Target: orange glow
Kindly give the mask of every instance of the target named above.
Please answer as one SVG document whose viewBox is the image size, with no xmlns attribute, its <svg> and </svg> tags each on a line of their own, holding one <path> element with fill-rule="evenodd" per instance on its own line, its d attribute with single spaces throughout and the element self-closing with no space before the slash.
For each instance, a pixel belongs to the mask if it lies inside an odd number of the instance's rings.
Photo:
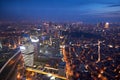
<svg viewBox="0 0 120 80">
<path fill-rule="evenodd" d="M 35 75 L 33 71 L 31 75 L 34 76 Z"/>
<path fill-rule="evenodd" d="M 29 78 L 28 78 L 25 80 L 33 80 Z"/>
<path fill-rule="evenodd" d="M 20 79 L 20 73 L 17 74 L 17 79 Z"/>
<path fill-rule="evenodd" d="M 79 73 L 76 73 L 76 74 L 77 79 L 80 75 Z"/>
<path fill-rule="evenodd" d="M 19 39 L 18 44 L 19 46 L 21 43 Z"/>
<path fill-rule="evenodd" d="M 99 78 L 102 80 L 109 80 L 101 74 L 99 74 L 98 77 Z"/>
<path fill-rule="evenodd" d="M 108 68 L 106 67 L 103 68 L 104 70 Z"/>
<path fill-rule="evenodd" d="M 101 73 L 100 75 L 99 73 L 98 78 L 102 77 Z"/>
<path fill-rule="evenodd" d="M 70 63 L 70 62 L 68 58 L 70 56 L 66 55 L 69 53 L 65 51 L 65 48 L 63 48 L 63 52 L 64 60 L 66 63 L 66 73 L 67 79 L 68 77 L 73 75 L 73 72 L 72 67 L 76 67 L 75 66 L 71 66 Z"/>
<path fill-rule="evenodd" d="M 41 71 L 42 70 L 39 70 L 31 68 L 26 68 L 27 71 L 38 73 L 48 75 L 49 73 Z M 56 75 L 58 74 L 52 74 L 51 72 L 52 76 L 63 79 L 64 80 L 66 80 L 66 78 L 62 76 Z M 28 80 L 32 80 L 29 78 L 25 79 Z"/>
<path fill-rule="evenodd" d="M 103 76 L 102 75 L 101 80 L 107 80 L 107 78 Z"/>
<path fill-rule="evenodd" d="M 105 72 L 102 70 L 99 72 L 103 74 Z"/>
<path fill-rule="evenodd" d="M 72 65 L 73 70 L 76 66 L 77 65 Z"/>
<path fill-rule="evenodd" d="M 108 57 L 108 60 L 112 60 L 112 58 L 110 57 Z"/>
</svg>

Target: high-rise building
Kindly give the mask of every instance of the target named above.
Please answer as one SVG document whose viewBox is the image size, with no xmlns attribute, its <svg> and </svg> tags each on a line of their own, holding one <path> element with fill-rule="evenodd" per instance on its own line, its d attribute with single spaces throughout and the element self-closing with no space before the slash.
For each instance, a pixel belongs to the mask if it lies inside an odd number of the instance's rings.
<svg viewBox="0 0 120 80">
<path fill-rule="evenodd" d="M 26 66 L 33 66 L 34 62 L 34 46 L 31 44 L 29 43 L 24 45 L 25 49 L 26 50 L 22 51 L 23 55 L 23 58 Z"/>
<path fill-rule="evenodd" d="M 106 21 L 104 29 L 105 27 L 106 29 L 109 28 L 109 23 L 107 22 Z"/>
<path fill-rule="evenodd" d="M 100 62 L 101 58 L 100 49 L 100 45 L 101 43 L 98 39 L 98 58 L 97 62 Z"/>
<path fill-rule="evenodd" d="M 2 45 L 0 41 L 0 50 L 2 47 Z"/>
</svg>

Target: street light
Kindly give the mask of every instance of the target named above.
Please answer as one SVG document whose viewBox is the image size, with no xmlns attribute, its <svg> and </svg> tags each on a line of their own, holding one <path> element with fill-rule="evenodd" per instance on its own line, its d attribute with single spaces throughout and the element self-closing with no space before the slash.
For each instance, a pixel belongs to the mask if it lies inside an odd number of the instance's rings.
<svg viewBox="0 0 120 80">
<path fill-rule="evenodd" d="M 49 79 L 51 80 L 55 80 L 55 77 L 53 76 Z"/>
<path fill-rule="evenodd" d="M 51 77 L 53 75 L 49 73 L 49 74 L 46 75 L 49 77 Z"/>
</svg>

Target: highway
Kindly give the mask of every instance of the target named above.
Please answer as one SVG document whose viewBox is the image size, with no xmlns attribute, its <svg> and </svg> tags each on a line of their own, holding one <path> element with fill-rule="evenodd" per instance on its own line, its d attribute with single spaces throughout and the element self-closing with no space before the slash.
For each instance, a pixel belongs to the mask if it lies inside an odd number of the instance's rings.
<svg viewBox="0 0 120 80">
<path fill-rule="evenodd" d="M 15 80 L 17 79 L 16 78 L 18 74 L 16 73 L 20 73 L 21 74 L 18 69 L 18 66 L 22 64 L 23 62 L 22 63 L 23 58 L 22 54 L 20 50 L 16 50 L 12 51 L 15 52 L 12 54 L 15 54 L 11 57 L 10 57 L 2 67 L 0 70 L 0 80 Z M 27 71 L 38 73 L 47 75 L 51 74 L 51 76 L 62 79 L 62 80 L 66 80 L 66 77 L 61 76 L 56 73 L 57 74 L 46 72 L 44 71 L 39 69 L 35 69 L 27 67 L 26 70 Z M 58 72 L 58 69 L 51 68 L 47 67 L 44 68 L 48 69 L 57 70 Z M 16 80 L 18 80 L 20 79 L 20 75 L 19 75 L 19 79 Z"/>
<path fill-rule="evenodd" d="M 45 72 L 41 70 L 31 68 L 27 67 L 26 70 L 29 71 L 42 74 L 49 75 L 50 73 L 52 77 L 53 76 L 57 78 L 59 78 L 65 80 L 66 80 L 66 77 L 60 76 L 56 74 Z"/>
<path fill-rule="evenodd" d="M 22 59 L 22 55 L 19 49 L 17 52 L 16 50 L 16 53 L 4 64 L 0 70 L 0 80 L 9 80 L 7 79 L 11 80 L 15 80 L 16 70 L 17 72 L 17 66 L 21 64 L 20 63 Z"/>
</svg>

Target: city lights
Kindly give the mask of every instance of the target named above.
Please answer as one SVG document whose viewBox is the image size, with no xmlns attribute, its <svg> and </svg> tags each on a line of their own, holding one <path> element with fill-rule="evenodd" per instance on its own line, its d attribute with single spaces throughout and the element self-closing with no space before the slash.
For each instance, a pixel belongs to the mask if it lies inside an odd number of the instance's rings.
<svg viewBox="0 0 120 80">
<path fill-rule="evenodd" d="M 22 51 L 26 50 L 25 46 L 19 46 L 21 51 Z"/>
<path fill-rule="evenodd" d="M 31 42 L 39 42 L 39 39 L 37 37 L 33 36 L 31 38 L 30 36 Z"/>
<path fill-rule="evenodd" d="M 120 80 L 120 0 L 0 0 L 0 80 Z"/>
</svg>

